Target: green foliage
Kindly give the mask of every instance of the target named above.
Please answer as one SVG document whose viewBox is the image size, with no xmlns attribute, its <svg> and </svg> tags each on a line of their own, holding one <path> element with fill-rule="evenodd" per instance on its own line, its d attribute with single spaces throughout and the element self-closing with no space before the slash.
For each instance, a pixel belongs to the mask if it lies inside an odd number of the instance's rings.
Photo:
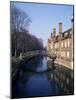
<svg viewBox="0 0 76 100">
<path fill-rule="evenodd" d="M 15 56 L 11 58 L 11 65 L 12 69 L 11 67 L 12 73 L 20 63 L 21 61 L 18 57 L 16 58 Z"/>
</svg>

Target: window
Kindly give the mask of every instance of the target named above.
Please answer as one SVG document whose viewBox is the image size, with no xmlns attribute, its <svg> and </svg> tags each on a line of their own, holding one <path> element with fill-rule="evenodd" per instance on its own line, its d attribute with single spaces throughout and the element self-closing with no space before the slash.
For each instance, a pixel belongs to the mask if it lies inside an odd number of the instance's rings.
<svg viewBox="0 0 76 100">
<path fill-rule="evenodd" d="M 69 34 L 67 33 L 65 33 L 65 36 Z"/>
<path fill-rule="evenodd" d="M 70 43 L 69 39 L 67 42 L 68 44 L 68 48 L 70 44 Z"/>
<path fill-rule="evenodd" d="M 61 57 L 63 57 L 63 52 L 61 52 Z"/>
<path fill-rule="evenodd" d="M 57 56 L 59 56 L 59 50 L 57 53 Z"/>
<path fill-rule="evenodd" d="M 59 43 L 57 43 L 57 47 L 59 48 Z"/>
<path fill-rule="evenodd" d="M 64 53 L 64 58 L 65 56 L 65 51 Z"/>
<path fill-rule="evenodd" d="M 61 42 L 61 47 L 63 47 L 63 42 Z"/>
<path fill-rule="evenodd" d="M 67 51 L 67 58 L 69 58 L 69 51 Z"/>
<path fill-rule="evenodd" d="M 53 44 L 51 44 L 51 50 L 53 48 Z"/>
<path fill-rule="evenodd" d="M 65 57 L 65 52 L 63 50 L 61 53 L 62 58 L 63 57 Z"/>
<path fill-rule="evenodd" d="M 55 44 L 55 49 L 57 46 L 56 45 L 58 44 Z"/>
<path fill-rule="evenodd" d="M 61 58 L 63 56 L 61 51 Z"/>
<path fill-rule="evenodd" d="M 55 43 L 55 48 L 58 48 L 59 47 L 59 43 Z"/>
<path fill-rule="evenodd" d="M 65 42 L 65 48 L 67 45 L 65 40 Z"/>
<path fill-rule="evenodd" d="M 55 53 L 56 55 L 56 50 Z"/>
</svg>

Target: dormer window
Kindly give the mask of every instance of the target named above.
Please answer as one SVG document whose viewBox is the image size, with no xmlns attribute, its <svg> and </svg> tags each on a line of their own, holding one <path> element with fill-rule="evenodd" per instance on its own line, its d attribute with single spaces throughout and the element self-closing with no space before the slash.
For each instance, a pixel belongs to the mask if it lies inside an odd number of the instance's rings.
<svg viewBox="0 0 76 100">
<path fill-rule="evenodd" d="M 66 32 L 65 35 L 66 36 L 69 34 Z"/>
</svg>

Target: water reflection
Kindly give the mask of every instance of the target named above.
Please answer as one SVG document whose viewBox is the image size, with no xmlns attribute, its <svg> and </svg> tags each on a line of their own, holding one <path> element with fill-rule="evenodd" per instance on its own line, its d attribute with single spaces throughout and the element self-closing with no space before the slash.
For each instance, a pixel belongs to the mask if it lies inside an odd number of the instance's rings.
<svg viewBox="0 0 76 100">
<path fill-rule="evenodd" d="M 73 94 L 73 88 L 74 90 L 73 81 L 73 72 L 71 70 L 67 69 L 62 66 L 60 66 L 56 65 L 56 69 L 55 70 L 51 70 L 43 73 L 41 72 L 48 69 L 47 58 L 45 57 L 36 57 L 32 59 L 27 63 L 24 62 L 23 66 L 22 64 L 22 69 L 21 69 L 19 74 L 12 85 L 12 98 L 18 98 L 29 97 L 44 96 L 51 96 L 58 95 Z"/>
<path fill-rule="evenodd" d="M 56 82 L 59 83 L 60 89 L 61 93 L 60 91 L 61 95 L 72 94 L 73 94 L 74 90 L 74 82 L 73 84 L 74 80 L 72 76 L 71 78 L 71 74 L 73 74 L 73 72 L 71 70 L 64 67 L 62 65 L 61 69 L 59 65 L 55 70 L 50 73 L 49 71 L 48 74 L 49 77 L 48 77 L 51 82 L 51 80 L 54 81 L 56 84 Z"/>
</svg>

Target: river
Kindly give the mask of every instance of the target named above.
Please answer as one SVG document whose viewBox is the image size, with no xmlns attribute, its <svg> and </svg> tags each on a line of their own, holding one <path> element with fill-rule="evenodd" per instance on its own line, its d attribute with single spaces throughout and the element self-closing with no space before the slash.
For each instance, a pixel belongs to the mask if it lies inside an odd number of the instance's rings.
<svg viewBox="0 0 76 100">
<path fill-rule="evenodd" d="M 24 63 L 23 62 L 22 67 L 19 73 L 16 78 L 12 84 L 12 98 L 20 98 L 35 97 L 51 96 L 58 96 L 63 95 L 74 94 L 74 88 L 73 73 L 70 69 L 65 69 L 67 68 L 63 67 L 62 68 L 58 66 L 55 67 L 57 68 L 49 71 L 48 70 L 48 66 L 49 68 L 47 61 L 47 57 L 35 57 L 33 58 L 26 63 Z M 52 68 L 52 66 L 49 67 Z M 71 85 L 70 83 L 71 81 Z"/>
</svg>

